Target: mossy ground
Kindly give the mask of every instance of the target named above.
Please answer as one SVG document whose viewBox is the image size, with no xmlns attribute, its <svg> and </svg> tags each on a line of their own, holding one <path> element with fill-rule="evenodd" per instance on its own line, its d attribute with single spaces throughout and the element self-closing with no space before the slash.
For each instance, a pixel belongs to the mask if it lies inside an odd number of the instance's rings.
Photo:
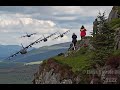
<svg viewBox="0 0 120 90">
<path fill-rule="evenodd" d="M 58 62 L 65 64 L 66 64 L 71 67 L 72 67 L 73 72 L 79 71 L 86 70 L 92 67 L 91 66 L 92 61 L 90 60 L 92 55 L 92 52 L 89 51 L 88 48 L 81 48 L 79 51 L 67 57 L 62 56 L 58 56 L 54 57 L 57 61 L 58 59 Z"/>
</svg>

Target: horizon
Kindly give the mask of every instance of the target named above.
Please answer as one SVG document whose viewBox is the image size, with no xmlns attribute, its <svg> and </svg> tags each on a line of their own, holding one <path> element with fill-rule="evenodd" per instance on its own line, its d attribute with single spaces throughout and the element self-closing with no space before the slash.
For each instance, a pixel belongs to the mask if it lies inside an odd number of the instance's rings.
<svg viewBox="0 0 120 90">
<path fill-rule="evenodd" d="M 49 45 L 42 46 L 40 47 L 32 47 L 36 49 L 43 47 L 47 47 L 55 45 L 57 45 L 66 43 L 70 43 L 68 42 L 62 42 L 64 43 L 60 43 Z M 20 45 L 6 45 L 0 44 L 0 46 L 18 46 L 23 47 Z M 70 42 L 71 42 L 71 41 L 70 40 Z"/>
</svg>

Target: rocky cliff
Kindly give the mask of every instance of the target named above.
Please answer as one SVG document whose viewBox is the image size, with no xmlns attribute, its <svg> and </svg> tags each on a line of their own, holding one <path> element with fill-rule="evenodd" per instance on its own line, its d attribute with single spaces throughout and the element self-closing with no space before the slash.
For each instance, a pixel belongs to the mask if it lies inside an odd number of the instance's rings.
<svg viewBox="0 0 120 90">
<path fill-rule="evenodd" d="M 92 69 L 89 69 L 87 68 L 88 71 L 83 73 L 80 72 L 80 73 L 73 72 L 72 67 L 70 67 L 73 64 L 77 64 L 73 67 L 78 68 L 77 65 L 78 64 L 84 64 L 85 62 L 85 66 L 86 66 L 93 61 L 90 61 L 89 63 L 85 61 L 84 57 L 85 59 L 88 55 L 88 58 L 92 57 L 90 55 L 92 52 L 90 50 L 94 50 L 93 46 L 91 44 L 91 39 L 89 38 L 85 38 L 78 44 L 77 45 L 77 50 L 74 51 L 74 50 L 66 55 L 65 53 L 65 55 L 70 58 L 68 59 L 75 58 L 72 60 L 72 64 L 71 63 L 68 63 L 71 65 L 61 63 L 56 60 L 57 59 L 51 58 L 43 62 L 39 67 L 39 68 L 38 72 L 34 74 L 33 84 L 81 84 L 85 83 L 90 84 L 119 84 L 120 82 L 120 74 L 118 74 L 120 70 L 120 58 L 115 56 L 116 57 L 109 57 L 104 66 L 102 66 L 102 67 L 96 64 L 93 65 L 91 64 Z M 113 6 L 113 7 L 109 15 L 108 20 L 110 22 L 114 19 L 119 19 L 120 11 L 120 6 Z M 120 49 L 120 27 L 118 27 L 114 29 L 115 31 L 115 50 Z M 82 53 L 78 51 L 81 51 L 81 48 L 85 48 L 84 49 Z M 80 61 L 81 56 L 84 60 Z M 79 62 L 76 63 L 77 59 L 78 59 Z M 92 72 L 92 73 L 95 72 L 94 74 L 89 74 Z M 86 49 L 86 47 L 90 49 L 88 50 Z M 64 60 L 64 58 L 63 57 L 62 60 Z M 86 54 L 85 54 L 86 52 L 88 53 Z M 63 55 L 64 56 L 64 54 L 60 54 Z M 69 57 L 72 56 L 74 57 Z M 69 62 L 70 62 L 70 60 L 68 61 Z M 88 52 L 86 51 L 90 51 Z M 86 60 L 88 61 L 88 59 Z M 75 59 L 76 61 L 74 61 Z M 116 23 L 115 24 L 116 26 Z M 76 53 L 77 52 L 79 53 Z"/>
<path fill-rule="evenodd" d="M 66 65 L 61 64 L 56 61 L 55 59 L 51 58 L 49 59 L 41 65 L 40 66 L 38 72 L 34 74 L 34 77 L 33 84 L 78 84 L 80 81 L 80 77 L 79 75 L 75 75 L 72 70 L 72 68 Z"/>
<path fill-rule="evenodd" d="M 115 40 L 114 38 L 115 42 L 115 48 L 114 46 L 115 50 L 120 49 L 120 6 L 113 6 L 113 7 L 109 15 L 108 20 L 111 26 L 111 28 L 115 30 Z"/>
<path fill-rule="evenodd" d="M 112 21 L 111 20 L 116 18 L 120 18 L 120 6 L 113 6 L 113 7 L 109 15 L 108 20 L 108 21 Z"/>
<path fill-rule="evenodd" d="M 120 49 L 120 28 L 115 29 L 116 32 L 115 33 L 115 47 L 114 45 L 115 50 L 116 50 Z"/>
<path fill-rule="evenodd" d="M 90 82 L 90 84 L 120 84 L 120 57 L 118 56 L 112 56 L 108 58 L 104 66 L 100 67 L 102 66 L 96 65 L 95 64 L 95 68 L 91 69 L 93 70 L 88 71 L 89 75 L 93 76 L 92 77 L 92 78 Z M 93 71 L 96 73 L 93 74 L 89 72 L 91 72 Z"/>
<path fill-rule="evenodd" d="M 105 65 L 101 67 L 102 66 L 97 65 L 93 66 L 96 67 L 91 70 L 92 71 L 96 71 L 96 73 L 95 74 L 91 74 L 92 76 L 92 80 L 91 78 L 90 84 L 100 84 L 98 83 L 103 84 L 120 84 L 120 72 L 119 74 L 120 70 L 120 59 L 119 55 L 115 56 L 117 55 L 113 56 L 115 55 L 111 56 L 106 60 Z M 119 20 L 120 16 L 120 6 L 113 6 L 112 10 L 111 11 L 107 20 L 112 30 L 113 29 L 115 31 L 114 36 L 115 34 L 114 43 L 115 44 L 114 47 L 115 51 L 120 49 L 120 18 Z"/>
</svg>

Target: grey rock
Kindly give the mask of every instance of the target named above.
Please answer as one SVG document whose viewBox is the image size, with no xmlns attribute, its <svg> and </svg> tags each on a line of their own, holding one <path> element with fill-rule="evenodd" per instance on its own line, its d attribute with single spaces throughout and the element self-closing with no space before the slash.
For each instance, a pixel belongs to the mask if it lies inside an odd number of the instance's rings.
<svg viewBox="0 0 120 90">
<path fill-rule="evenodd" d="M 108 21 L 110 21 L 115 18 L 117 18 L 117 11 L 116 10 L 112 10 L 109 15 Z"/>
<path fill-rule="evenodd" d="M 118 28 L 114 31 L 116 31 L 115 34 L 115 39 L 114 37 L 115 44 L 114 48 L 115 50 L 120 49 L 120 28 Z"/>
<path fill-rule="evenodd" d="M 72 84 L 72 80 L 70 79 L 66 79 L 68 80 L 64 79 L 61 83 L 62 84 Z"/>
</svg>

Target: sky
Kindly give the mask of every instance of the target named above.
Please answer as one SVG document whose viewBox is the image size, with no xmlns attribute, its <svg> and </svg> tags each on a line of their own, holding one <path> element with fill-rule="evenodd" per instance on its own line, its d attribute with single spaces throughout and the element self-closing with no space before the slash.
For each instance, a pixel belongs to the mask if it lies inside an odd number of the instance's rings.
<svg viewBox="0 0 120 90">
<path fill-rule="evenodd" d="M 107 18 L 112 8 L 112 6 L 0 6 L 0 44 L 3 45 L 21 45 L 21 43 L 25 46 L 29 45 L 32 42 L 41 37 L 43 38 L 42 35 L 47 36 L 55 32 L 59 31 L 60 33 L 64 33 L 65 31 L 70 30 L 70 32 L 66 34 L 63 38 L 59 38 L 55 40 L 51 40 L 60 34 L 58 33 L 50 38 L 49 38 L 47 42 L 42 42 L 36 45 L 33 45 L 33 47 L 39 48 L 37 47 L 47 46 L 60 43 L 68 42 L 72 40 L 71 35 L 72 37 L 72 33 L 74 33 L 79 37 L 76 39 L 80 40 L 80 31 L 79 31 L 81 26 L 84 25 L 87 30 L 87 36 L 90 36 L 90 32 L 92 32 L 93 24 L 93 22 L 97 16 L 99 12 L 99 10 L 102 14 L 105 10 L 105 15 Z M 29 38 L 20 38 L 21 36 L 26 35 L 26 31 L 29 34 L 33 33 L 37 33 L 37 34 L 32 36 Z"/>
</svg>

